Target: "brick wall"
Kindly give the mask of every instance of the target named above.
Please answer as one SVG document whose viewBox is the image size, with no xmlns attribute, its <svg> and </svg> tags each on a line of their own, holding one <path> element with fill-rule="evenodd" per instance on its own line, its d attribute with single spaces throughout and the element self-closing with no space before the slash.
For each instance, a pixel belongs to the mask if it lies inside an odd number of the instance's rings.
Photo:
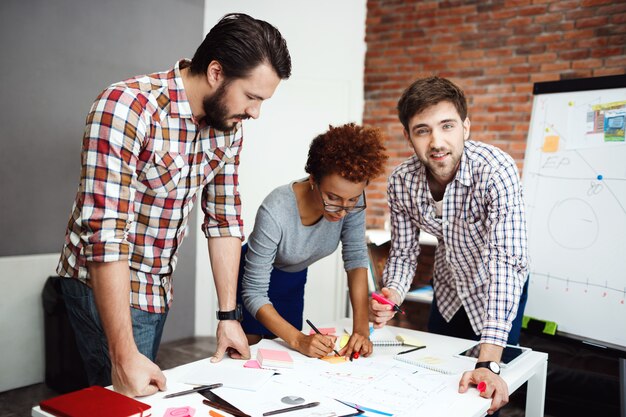
<svg viewBox="0 0 626 417">
<path fill-rule="evenodd" d="M 413 153 L 402 134 L 395 107 L 403 90 L 416 78 L 433 75 L 449 78 L 463 88 L 468 96 L 473 138 L 500 147 L 516 160 L 521 173 L 532 103 L 533 82 L 621 74 L 626 73 L 626 0 L 535 1 L 507 0 L 426 1 L 412 0 L 367 0 L 365 84 L 364 124 L 381 127 L 388 136 L 389 159 L 387 173 Z M 368 187 L 368 227 L 381 228 L 388 210 L 386 200 L 386 178 L 380 177 Z"/>
</svg>

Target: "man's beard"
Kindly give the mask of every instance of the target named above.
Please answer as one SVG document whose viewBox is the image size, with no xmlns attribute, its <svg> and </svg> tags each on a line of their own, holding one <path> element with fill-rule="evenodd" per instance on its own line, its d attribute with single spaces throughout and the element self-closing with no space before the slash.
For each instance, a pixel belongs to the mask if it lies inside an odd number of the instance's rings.
<svg viewBox="0 0 626 417">
<path fill-rule="evenodd" d="M 248 115 L 238 115 L 228 116 L 228 110 L 225 104 L 226 88 L 230 83 L 229 81 L 224 81 L 213 95 L 205 97 L 203 101 L 204 119 L 207 124 L 220 131 L 227 131 L 232 129 L 236 126 L 237 122 L 228 123 L 228 119 L 232 118 L 247 119 Z"/>
</svg>

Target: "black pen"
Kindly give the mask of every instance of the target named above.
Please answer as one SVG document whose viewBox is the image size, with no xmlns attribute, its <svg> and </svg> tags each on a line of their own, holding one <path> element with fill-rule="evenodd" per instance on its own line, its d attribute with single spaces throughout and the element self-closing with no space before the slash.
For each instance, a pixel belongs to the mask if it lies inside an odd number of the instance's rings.
<svg viewBox="0 0 626 417">
<path fill-rule="evenodd" d="M 169 398 L 176 397 L 188 394 L 211 389 L 222 387 L 224 385 L 221 383 L 215 383 L 217 384 L 199 386 L 191 389 L 179 392 L 166 395 L 162 398 Z"/>
<path fill-rule="evenodd" d="M 398 353 L 398 355 L 404 354 L 419 350 L 424 348 L 426 347 L 425 345 L 423 346 L 415 347 L 411 349 L 404 351 Z"/>
<path fill-rule="evenodd" d="M 314 332 L 320 335 L 323 335 L 313 324 L 310 320 L 306 319 L 307 324 L 314 330 Z M 338 356 L 342 356 L 336 351 L 338 350 L 333 349 L 333 352 Z"/>
<path fill-rule="evenodd" d="M 269 416 L 282 413 L 299 410 L 302 409 L 310 408 L 318 406 L 321 403 L 317 402 L 313 402 L 305 404 L 299 405 L 298 405 L 281 409 L 266 412 L 261 415 L 265 416 Z"/>
</svg>

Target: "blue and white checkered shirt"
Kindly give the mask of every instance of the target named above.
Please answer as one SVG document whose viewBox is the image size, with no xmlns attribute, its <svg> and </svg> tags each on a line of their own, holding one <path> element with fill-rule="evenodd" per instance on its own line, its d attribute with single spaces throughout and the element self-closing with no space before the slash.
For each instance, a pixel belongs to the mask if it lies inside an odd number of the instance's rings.
<svg viewBox="0 0 626 417">
<path fill-rule="evenodd" d="M 433 278 L 434 289 L 438 307 L 443 317 L 449 322 L 462 305 L 465 309 L 475 333 L 481 335 L 481 342 L 505 346 L 517 309 L 528 270 L 527 237 L 523 197 L 518 171 L 512 157 L 497 148 L 480 142 L 466 141 L 459 169 L 454 180 L 446 187 L 441 218 L 436 217 L 435 204 L 427 184 L 426 169 L 416 156 L 410 158 L 395 169 L 389 178 L 388 195 L 391 214 L 392 235 L 390 255 L 384 271 L 383 281 L 387 287 L 398 290 L 403 300 L 413 280 L 420 248 L 418 243 L 419 231 L 423 230 L 437 237 L 439 242 L 435 255 Z"/>
</svg>

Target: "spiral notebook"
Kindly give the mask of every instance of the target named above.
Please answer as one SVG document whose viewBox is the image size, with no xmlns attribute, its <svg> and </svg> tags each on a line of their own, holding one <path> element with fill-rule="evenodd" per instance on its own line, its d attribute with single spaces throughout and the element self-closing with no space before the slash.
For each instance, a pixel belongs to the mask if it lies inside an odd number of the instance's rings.
<svg viewBox="0 0 626 417">
<path fill-rule="evenodd" d="M 370 340 L 374 346 L 398 346 L 403 345 L 402 341 L 396 338 L 396 335 L 387 327 L 383 327 L 379 329 L 373 329 L 373 327 L 370 327 Z M 345 330 L 348 334 L 352 333 L 352 327 L 346 327 Z"/>
<path fill-rule="evenodd" d="M 417 351 L 404 354 L 395 354 L 394 359 L 430 370 L 445 374 L 459 374 L 465 371 L 472 370 L 476 362 L 450 356 L 429 355 L 423 351 L 417 350 Z"/>
</svg>

